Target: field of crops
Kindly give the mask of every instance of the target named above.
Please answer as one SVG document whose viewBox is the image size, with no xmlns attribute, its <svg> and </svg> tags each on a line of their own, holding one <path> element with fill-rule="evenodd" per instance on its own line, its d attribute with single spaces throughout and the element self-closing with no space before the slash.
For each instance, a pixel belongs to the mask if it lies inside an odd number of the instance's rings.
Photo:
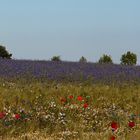
<svg viewBox="0 0 140 140">
<path fill-rule="evenodd" d="M 140 75 L 140 66 L 131 67 L 133 66 L 107 65 L 102 65 L 90 63 L 66 62 L 33 61 L 13 60 L 0 60 L 0 134 L 0 139 L 7 140 L 57 140 L 131 140 L 139 140 L 140 136 L 140 85 L 139 81 Z"/>
<path fill-rule="evenodd" d="M 118 83 L 123 82 L 127 82 L 131 81 L 131 82 L 135 81 L 140 82 L 140 66 L 126 66 L 110 64 L 101 64 L 89 63 L 69 62 L 62 62 L 44 61 L 16 60 L 6 60 L 0 59 L 0 76 L 3 77 L 9 77 L 7 78 L 16 77 L 28 77 L 43 78 L 51 80 L 55 80 L 59 81 L 63 80 L 72 81 L 86 80 L 90 78 L 94 80 L 94 82 L 103 82 L 107 83 L 118 82 Z"/>
</svg>

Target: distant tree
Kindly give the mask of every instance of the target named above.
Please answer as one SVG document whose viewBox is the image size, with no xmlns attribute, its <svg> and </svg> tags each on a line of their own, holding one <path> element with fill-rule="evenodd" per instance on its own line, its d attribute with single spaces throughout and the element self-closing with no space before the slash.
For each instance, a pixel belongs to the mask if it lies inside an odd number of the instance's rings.
<svg viewBox="0 0 140 140">
<path fill-rule="evenodd" d="M 101 57 L 100 56 L 99 63 L 104 64 L 112 64 L 113 62 L 111 56 L 109 56 L 105 54 Z"/>
<path fill-rule="evenodd" d="M 87 59 L 83 56 L 82 56 L 79 61 L 80 62 L 81 62 L 84 63 L 82 62 L 86 63 L 87 61 Z"/>
<path fill-rule="evenodd" d="M 11 59 L 12 55 L 12 54 L 9 53 L 4 46 L 0 45 L 0 57 L 3 58 Z"/>
<path fill-rule="evenodd" d="M 57 61 L 57 62 L 61 61 L 61 60 L 60 56 L 53 56 L 51 59 L 51 61 Z"/>
<path fill-rule="evenodd" d="M 136 65 L 137 61 L 137 55 L 129 51 L 125 54 L 123 54 L 120 60 L 121 62 L 121 64 L 126 65 Z"/>
</svg>

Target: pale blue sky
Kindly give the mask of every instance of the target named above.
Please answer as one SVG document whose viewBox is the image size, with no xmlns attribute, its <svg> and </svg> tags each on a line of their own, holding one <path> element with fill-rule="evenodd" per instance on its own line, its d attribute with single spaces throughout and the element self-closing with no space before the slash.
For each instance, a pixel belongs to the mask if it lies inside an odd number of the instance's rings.
<svg viewBox="0 0 140 140">
<path fill-rule="evenodd" d="M 55 55 L 60 55 L 63 60 L 77 61 L 83 55 L 90 61 L 96 62 L 103 53 L 110 54 L 115 62 L 118 63 L 122 54 L 129 50 L 134 52 L 138 54 L 139 65 L 140 63 L 140 0 L 0 0 L 0 44 L 4 45 L 13 53 L 13 57 L 19 59 L 44 59 L 48 60 Z"/>
</svg>

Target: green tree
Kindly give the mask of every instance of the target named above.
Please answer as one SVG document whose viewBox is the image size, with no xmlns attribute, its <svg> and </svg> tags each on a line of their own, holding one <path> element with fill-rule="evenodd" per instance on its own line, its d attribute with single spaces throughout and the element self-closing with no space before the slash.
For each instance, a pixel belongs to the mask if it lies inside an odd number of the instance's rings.
<svg viewBox="0 0 140 140">
<path fill-rule="evenodd" d="M 121 64 L 126 65 L 136 65 L 137 61 L 137 55 L 129 51 L 125 54 L 123 54 L 120 60 L 121 62 Z"/>
<path fill-rule="evenodd" d="M 4 46 L 0 45 L 0 57 L 3 58 L 11 59 L 12 55 L 12 54 L 9 53 Z"/>
<path fill-rule="evenodd" d="M 87 60 L 83 55 L 79 60 L 79 62 L 86 63 L 87 61 Z"/>
<path fill-rule="evenodd" d="M 100 56 L 99 63 L 104 64 L 112 64 L 113 62 L 111 56 L 109 56 L 105 54 L 101 57 Z"/>
<path fill-rule="evenodd" d="M 60 56 L 53 56 L 51 59 L 51 61 L 57 61 L 57 62 L 61 61 L 61 60 Z"/>
</svg>

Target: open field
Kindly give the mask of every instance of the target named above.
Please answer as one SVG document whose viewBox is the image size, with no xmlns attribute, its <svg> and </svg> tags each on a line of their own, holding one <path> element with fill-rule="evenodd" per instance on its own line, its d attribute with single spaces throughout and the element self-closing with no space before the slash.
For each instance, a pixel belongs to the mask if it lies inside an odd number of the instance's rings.
<svg viewBox="0 0 140 140">
<path fill-rule="evenodd" d="M 1 0 L 0 3 L 0 68 L 0 140 L 140 140 L 140 0 Z"/>
<path fill-rule="evenodd" d="M 111 84 L 110 83 L 114 82 L 114 83 L 131 82 L 131 83 L 138 82 L 140 83 L 140 66 L 130 66 L 111 64 L 107 64 L 89 63 L 69 62 L 65 62 L 41 61 L 21 60 L 14 60 L 0 59 L 0 68 L 1 66 L 0 73 L 0 77 L 7 78 L 15 78 L 28 77 L 28 79 L 33 78 L 38 78 L 59 81 L 83 81 L 91 79 L 95 82 L 107 83 Z"/>
<path fill-rule="evenodd" d="M 140 122 L 140 84 L 124 84 L 119 85 L 95 84 L 89 81 L 81 82 L 49 82 L 44 82 L 37 80 L 28 81 L 24 79 L 18 80 L 4 80 L 0 79 L 0 131 L 1 139 L 9 140 L 15 137 L 19 140 L 25 139 L 26 140 L 30 139 L 34 140 L 37 139 L 44 140 L 46 139 L 51 140 L 55 139 L 57 140 L 62 139 L 71 140 L 75 139 L 84 140 L 107 140 L 114 139 L 113 137 L 118 140 L 139 140 Z"/>
<path fill-rule="evenodd" d="M 77 139 L 82 140 L 117 140 L 139 140 L 140 126 L 140 67 L 138 66 L 105 65 L 90 63 L 66 62 L 37 61 L 11 60 L 0 60 L 0 114 L 0 138 L 5 140 L 16 139 L 33 140 L 38 139 L 42 140 L 46 139 L 51 140 L 58 140 L 62 139 L 67 140 L 72 140 Z"/>
</svg>

